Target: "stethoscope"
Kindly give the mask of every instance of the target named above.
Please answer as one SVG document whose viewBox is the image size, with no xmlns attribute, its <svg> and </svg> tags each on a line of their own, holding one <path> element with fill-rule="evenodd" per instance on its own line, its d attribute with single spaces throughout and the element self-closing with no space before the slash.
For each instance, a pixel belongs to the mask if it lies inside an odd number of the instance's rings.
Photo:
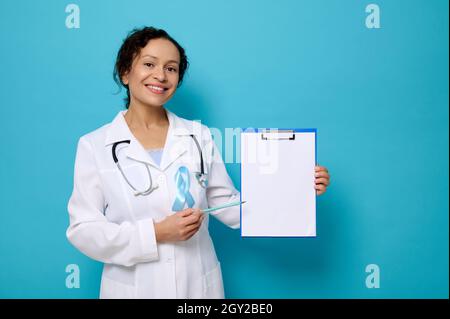
<svg viewBox="0 0 450 319">
<path fill-rule="evenodd" d="M 143 196 L 148 195 L 158 188 L 159 185 L 153 186 L 153 182 L 151 173 L 148 164 L 143 163 L 146 167 L 149 178 L 150 185 L 146 190 L 140 191 L 134 187 L 130 181 L 128 180 L 121 167 L 116 154 L 116 148 L 119 144 L 124 143 L 130 144 L 131 140 L 123 140 L 114 143 L 112 147 L 112 156 L 114 161 L 126 182 L 133 189 L 135 197 L 141 195 Z M 195 173 L 196 178 L 201 187 L 206 188 L 207 186 L 207 174 L 205 173 L 204 164 L 201 147 L 198 141 L 194 135 L 190 134 L 194 141 L 197 147 L 199 153 L 200 159 L 201 171 Z"/>
</svg>

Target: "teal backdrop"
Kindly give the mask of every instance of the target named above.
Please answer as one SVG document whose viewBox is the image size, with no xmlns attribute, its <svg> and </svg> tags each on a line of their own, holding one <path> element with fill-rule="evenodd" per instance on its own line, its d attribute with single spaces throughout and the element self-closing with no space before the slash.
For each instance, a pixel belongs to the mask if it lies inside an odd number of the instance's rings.
<svg viewBox="0 0 450 319">
<path fill-rule="evenodd" d="M 449 101 L 448 0 L 347 1 L 335 0 L 276 1 L 252 0 L 212 0 L 122 1 L 2 0 L 0 4 L 1 74 L 0 90 L 2 142 L 0 174 L 0 298 L 98 298 L 101 264 L 81 254 L 66 239 L 65 232 L 68 225 L 67 203 L 71 193 L 76 144 L 80 136 L 110 122 L 123 105 L 124 90 L 118 94 L 111 75 L 116 54 L 123 39 L 132 28 L 150 25 L 165 29 L 184 46 L 191 64 L 183 84 L 167 107 L 178 115 L 223 130 L 228 127 L 313 127 L 318 129 L 318 161 L 332 172 L 332 184 L 327 193 L 317 199 L 318 237 L 314 239 L 296 238 L 241 238 L 239 230 L 232 230 L 213 219 L 210 229 L 223 270 L 227 298 L 448 298 L 449 275 Z M 380 7 L 381 29 L 366 28 L 366 5 L 374 3 Z M 80 8 L 80 28 L 67 29 L 65 8 L 72 2 Z M 380 268 L 380 288 L 366 288 L 366 267 L 374 263 Z M 76 263 L 80 270 L 80 288 L 66 288 L 66 267 Z M 239 163 L 231 163 L 226 167 L 239 190 Z"/>
</svg>

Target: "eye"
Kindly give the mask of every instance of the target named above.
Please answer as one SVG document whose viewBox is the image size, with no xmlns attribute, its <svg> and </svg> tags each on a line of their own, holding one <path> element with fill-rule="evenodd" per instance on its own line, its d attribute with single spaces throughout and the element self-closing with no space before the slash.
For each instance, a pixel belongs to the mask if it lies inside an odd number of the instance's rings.
<svg viewBox="0 0 450 319">
<path fill-rule="evenodd" d="M 148 62 L 143 64 L 148 67 L 152 67 L 155 66 L 151 63 Z"/>
<path fill-rule="evenodd" d="M 177 72 L 177 69 L 173 67 L 167 67 L 167 70 L 170 72 Z"/>
</svg>

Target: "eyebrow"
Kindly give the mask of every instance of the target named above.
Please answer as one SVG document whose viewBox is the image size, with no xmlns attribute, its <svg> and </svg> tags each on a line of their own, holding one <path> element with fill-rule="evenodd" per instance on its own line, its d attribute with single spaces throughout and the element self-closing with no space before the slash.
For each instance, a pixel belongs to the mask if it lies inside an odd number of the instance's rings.
<svg viewBox="0 0 450 319">
<path fill-rule="evenodd" d="M 154 56 L 150 55 L 147 54 L 147 55 L 142 56 L 142 58 L 146 57 L 150 57 L 155 59 L 158 60 L 158 58 Z M 170 60 L 166 62 L 169 63 L 173 62 L 178 64 L 181 62 L 174 60 Z"/>
</svg>

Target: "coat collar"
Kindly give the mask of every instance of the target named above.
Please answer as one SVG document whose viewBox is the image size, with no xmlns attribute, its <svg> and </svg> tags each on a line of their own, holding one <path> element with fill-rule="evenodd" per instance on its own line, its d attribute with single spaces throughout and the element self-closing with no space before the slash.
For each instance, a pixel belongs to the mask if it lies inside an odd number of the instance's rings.
<svg viewBox="0 0 450 319">
<path fill-rule="evenodd" d="M 199 141 L 201 140 L 201 127 L 199 122 L 185 120 L 180 118 L 173 113 L 165 109 L 169 122 L 169 126 L 162 156 L 160 166 L 157 165 L 137 139 L 133 135 L 126 122 L 124 116 L 129 110 L 119 111 L 114 119 L 107 128 L 105 142 L 105 146 L 109 146 L 116 142 L 126 140 L 130 140 L 130 144 L 124 150 L 126 156 L 137 161 L 145 163 L 164 171 L 179 157 L 189 150 L 186 142 L 190 142 L 186 137 L 192 134 L 196 136 Z"/>
</svg>

